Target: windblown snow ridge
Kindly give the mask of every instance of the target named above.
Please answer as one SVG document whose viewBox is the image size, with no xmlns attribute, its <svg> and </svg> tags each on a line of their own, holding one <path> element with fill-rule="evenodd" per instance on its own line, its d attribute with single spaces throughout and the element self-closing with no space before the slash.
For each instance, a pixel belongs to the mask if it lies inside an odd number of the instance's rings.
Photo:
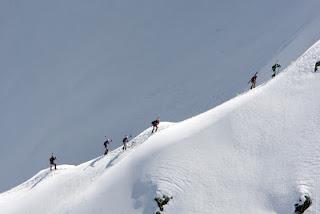
<svg viewBox="0 0 320 214">
<path fill-rule="evenodd" d="M 56 173 L 49 177 L 46 171 L 41 172 L 42 180 L 35 176 L 26 189 L 20 188 L 0 195 L 0 213 L 7 213 L 78 213 L 120 213 L 146 214 L 158 212 L 154 198 L 166 195 L 174 197 L 164 208 L 164 213 L 205 214 L 221 213 L 280 214 L 294 213 L 295 209 L 294 205 L 301 196 L 308 195 L 314 201 L 306 213 L 319 213 L 320 203 L 315 199 L 320 190 L 319 180 L 320 150 L 320 93 L 320 73 L 313 73 L 314 64 L 320 54 L 320 43 L 318 42 L 283 72 L 267 83 L 202 114 L 178 123 L 151 136 L 150 128 L 131 141 L 132 150 L 124 152 L 119 148 L 108 155 Z M 161 123 L 163 129 L 170 126 L 166 123 Z"/>
</svg>

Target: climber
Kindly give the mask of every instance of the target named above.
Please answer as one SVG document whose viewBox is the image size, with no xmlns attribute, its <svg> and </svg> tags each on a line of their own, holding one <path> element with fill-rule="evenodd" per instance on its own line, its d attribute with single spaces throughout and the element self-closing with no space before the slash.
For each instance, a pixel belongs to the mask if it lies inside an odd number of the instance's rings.
<svg viewBox="0 0 320 214">
<path fill-rule="evenodd" d="M 50 172 L 52 170 L 52 166 L 54 166 L 55 171 L 56 169 L 56 163 L 54 162 L 56 159 L 57 158 L 53 156 L 53 152 L 49 160 L 50 164 Z"/>
<path fill-rule="evenodd" d="M 281 68 L 281 65 L 277 63 L 275 63 L 272 67 L 273 75 L 272 73 L 272 77 L 273 79 L 276 75 L 278 70 Z M 279 69 L 277 69 L 278 67 Z"/>
<path fill-rule="evenodd" d="M 157 131 L 158 130 L 158 126 L 160 122 L 160 117 L 159 117 L 155 120 L 151 122 L 153 123 L 151 123 L 153 127 L 152 132 L 153 133 Z"/>
<path fill-rule="evenodd" d="M 250 90 L 251 89 L 255 88 L 256 84 L 256 81 L 258 72 L 257 72 L 253 75 L 255 76 L 252 76 L 249 82 L 248 81 L 248 85 L 250 82 L 251 84 Z"/>
<path fill-rule="evenodd" d="M 110 139 L 105 136 L 105 140 L 103 146 L 104 144 L 105 150 L 104 155 L 107 155 L 108 151 L 108 143 L 109 145 L 112 141 L 112 139 Z"/>
<path fill-rule="evenodd" d="M 123 148 L 121 149 L 126 150 L 127 148 L 127 143 L 129 142 L 129 138 L 131 138 L 131 134 L 130 136 L 126 135 L 125 136 L 123 139 Z"/>
</svg>

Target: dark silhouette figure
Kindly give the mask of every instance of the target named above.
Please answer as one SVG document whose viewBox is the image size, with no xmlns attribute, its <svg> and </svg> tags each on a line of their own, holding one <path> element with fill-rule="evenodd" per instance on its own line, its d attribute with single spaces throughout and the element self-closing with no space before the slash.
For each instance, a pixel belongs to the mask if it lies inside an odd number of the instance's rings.
<svg viewBox="0 0 320 214">
<path fill-rule="evenodd" d="M 160 118 L 159 117 L 155 120 L 151 122 L 153 123 L 151 123 L 153 127 L 152 132 L 153 133 L 157 131 L 158 130 L 158 126 L 160 122 Z"/>
<path fill-rule="evenodd" d="M 56 157 L 53 156 L 53 152 L 49 160 L 50 164 L 50 170 L 51 172 L 53 165 L 55 170 L 56 170 L 56 162 L 55 164 Z"/>
<path fill-rule="evenodd" d="M 281 67 L 281 65 L 277 63 L 275 63 L 272 67 L 273 75 L 272 73 L 272 78 L 274 78 L 276 76 L 277 72 Z"/>
<path fill-rule="evenodd" d="M 112 141 L 112 139 L 110 139 L 105 136 L 105 140 L 103 144 L 105 148 L 104 156 L 105 155 L 107 155 L 108 151 L 108 146 Z"/>
<path fill-rule="evenodd" d="M 252 83 L 251 84 L 250 90 L 251 89 L 255 88 L 256 84 L 257 76 L 258 72 L 257 71 L 254 75 L 254 77 L 253 75 L 248 83 Z"/>
<path fill-rule="evenodd" d="M 126 150 L 127 148 L 127 143 L 129 142 L 129 138 L 132 136 L 125 135 L 125 137 L 123 139 L 123 148 L 121 149 Z"/>
</svg>

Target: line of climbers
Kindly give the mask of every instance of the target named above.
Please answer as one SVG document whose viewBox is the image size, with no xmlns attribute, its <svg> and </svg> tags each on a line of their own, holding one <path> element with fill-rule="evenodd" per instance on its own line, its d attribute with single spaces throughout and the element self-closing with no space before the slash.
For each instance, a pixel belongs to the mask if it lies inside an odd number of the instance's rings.
<svg viewBox="0 0 320 214">
<path fill-rule="evenodd" d="M 151 122 L 152 126 L 152 129 L 151 134 L 152 134 L 158 131 L 158 126 L 160 123 L 160 117 L 157 117 L 157 119 Z M 109 150 L 108 147 L 108 146 L 112 141 L 112 139 L 110 139 L 105 136 L 104 142 L 103 144 L 105 148 L 104 156 L 105 155 L 107 155 Z M 53 165 L 55 170 L 56 170 L 56 164 L 55 162 L 57 158 L 52 153 L 50 159 L 49 157 L 49 162 L 50 170 L 51 172 Z M 123 151 L 127 149 L 127 144 L 132 136 L 125 135 L 122 141 L 123 143 L 122 151 L 123 149 Z"/>
<path fill-rule="evenodd" d="M 276 63 L 271 67 L 272 71 L 272 76 L 270 77 L 274 78 L 279 72 L 280 67 L 281 69 L 281 65 L 277 63 Z M 160 123 L 160 118 L 158 117 L 157 119 L 151 122 L 153 128 L 152 129 L 151 133 L 153 133 L 157 132 L 159 123 Z M 105 155 L 107 155 L 109 150 L 108 147 L 108 146 L 112 141 L 112 139 L 110 139 L 105 136 L 105 139 L 103 144 L 105 148 L 104 156 Z M 251 83 L 251 85 L 250 89 L 252 89 L 256 87 L 256 83 L 257 77 L 258 72 L 256 72 L 251 78 L 248 84 Z M 125 135 L 122 141 L 123 143 L 122 151 L 123 149 L 123 151 L 127 149 L 127 144 L 132 136 Z M 56 157 L 52 154 L 50 158 L 49 157 L 50 166 L 50 170 L 52 170 L 53 165 L 55 170 L 56 170 L 56 162 L 55 164 Z M 314 72 L 317 72 L 318 68 L 320 65 L 320 61 L 318 61 L 315 63 Z"/>
<path fill-rule="evenodd" d="M 278 74 L 281 67 L 281 65 L 277 63 L 276 63 L 271 67 L 272 71 L 272 75 L 271 77 L 273 78 Z M 251 84 L 250 90 L 251 89 L 255 88 L 256 84 L 257 76 L 258 72 L 256 72 L 251 78 L 249 82 L 248 81 L 248 85 L 250 82 Z M 318 68 L 320 65 L 320 61 L 317 61 L 315 64 L 314 72 L 317 72 Z"/>
<path fill-rule="evenodd" d="M 274 78 L 279 72 L 280 67 L 281 69 L 281 65 L 277 63 L 276 63 L 271 67 L 272 71 L 272 76 L 270 77 Z M 256 87 L 256 83 L 257 77 L 258 72 L 256 72 L 251 78 L 249 82 L 248 83 L 248 84 L 251 83 L 251 85 L 250 89 L 252 89 Z"/>
</svg>

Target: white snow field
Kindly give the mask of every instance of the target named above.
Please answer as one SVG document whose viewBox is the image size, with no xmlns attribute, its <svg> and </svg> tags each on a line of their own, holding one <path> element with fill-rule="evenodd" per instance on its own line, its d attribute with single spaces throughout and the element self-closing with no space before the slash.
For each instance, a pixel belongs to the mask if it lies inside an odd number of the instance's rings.
<svg viewBox="0 0 320 214">
<path fill-rule="evenodd" d="M 102 143 L 105 135 L 113 140 L 112 148 L 117 148 L 125 134 L 136 135 L 147 128 L 158 115 L 165 121 L 180 121 L 210 109 L 244 91 L 249 88 L 248 81 L 252 74 L 259 70 L 258 85 L 270 78 L 272 64 L 278 61 L 284 68 L 303 53 L 320 38 L 319 17 L 320 0 L 178 0 L 61 0 L 1 0 L 0 5 L 0 127 L 1 136 L 0 149 L 0 170 L 7 173 L 0 173 L 0 192 L 17 185 L 47 166 L 48 157 L 53 152 L 58 158 L 60 164 L 66 163 L 76 165 L 97 156 L 103 149 Z"/>
<path fill-rule="evenodd" d="M 0 195 L 0 213 L 13 214 L 73 213 L 148 214 L 157 212 L 157 207 L 153 199 L 164 194 L 174 197 L 164 208 L 164 213 L 203 214 L 285 214 L 294 213 L 294 205 L 302 194 L 307 194 L 313 199 L 313 204 L 305 213 L 311 214 L 320 213 L 320 201 L 317 196 L 320 192 L 320 131 L 320 73 L 313 72 L 315 62 L 320 54 L 320 42 L 318 42 L 283 72 L 265 84 L 232 99 L 225 103 L 199 115 L 178 123 L 161 123 L 160 130 L 151 136 L 149 128 L 131 141 L 128 150 L 124 152 L 119 148 L 108 154 L 74 167 L 59 165 L 57 171 L 44 170 L 23 184 Z"/>
</svg>

